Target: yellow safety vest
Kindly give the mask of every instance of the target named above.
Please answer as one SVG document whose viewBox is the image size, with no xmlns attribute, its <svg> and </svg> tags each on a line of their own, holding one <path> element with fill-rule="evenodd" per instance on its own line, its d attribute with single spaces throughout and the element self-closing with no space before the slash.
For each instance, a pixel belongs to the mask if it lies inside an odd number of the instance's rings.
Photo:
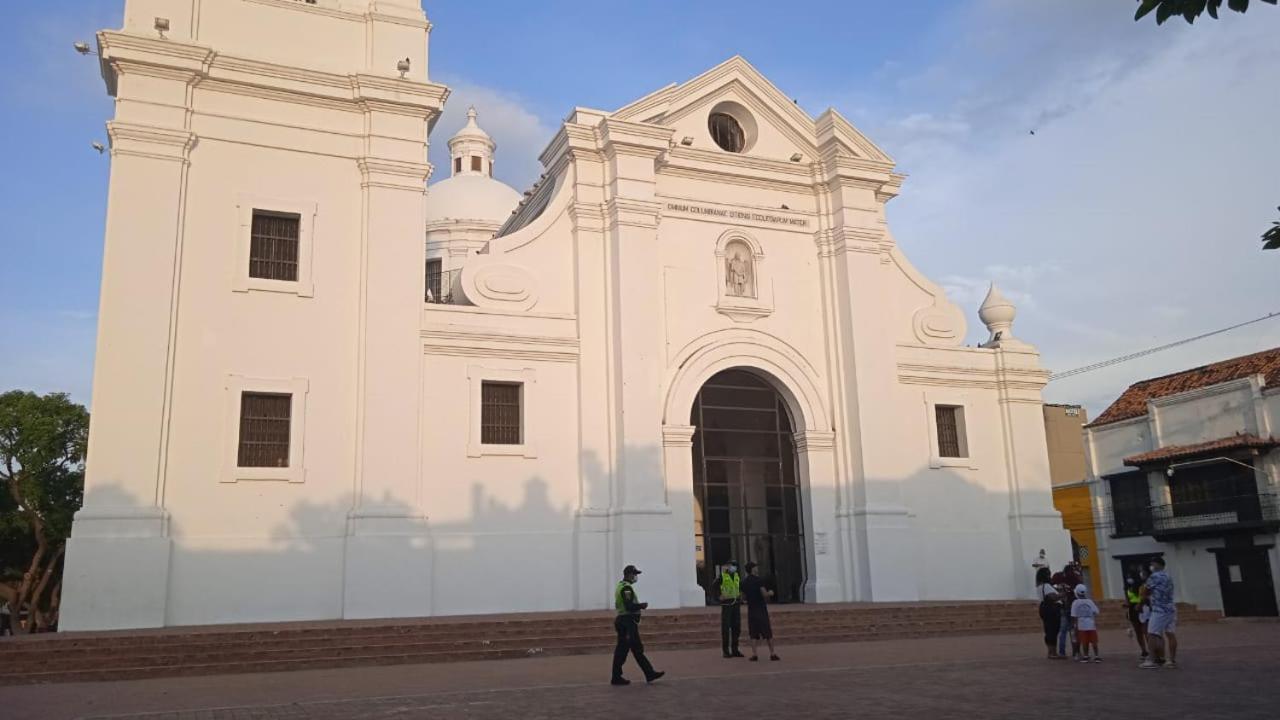
<svg viewBox="0 0 1280 720">
<path fill-rule="evenodd" d="M 1139 605 L 1141 601 L 1141 597 L 1139 591 L 1131 589 L 1126 590 L 1128 602 L 1133 605 Z"/>
<path fill-rule="evenodd" d="M 632 588 L 633 598 L 638 603 L 638 596 L 634 594 L 634 589 L 631 583 L 624 580 L 618 583 L 615 590 L 615 608 L 618 615 L 628 614 L 623 597 L 623 592 L 624 588 Z"/>
<path fill-rule="evenodd" d="M 732 599 L 738 598 L 740 593 L 740 580 L 737 574 L 722 573 L 720 589 L 720 595 L 725 598 Z"/>
</svg>

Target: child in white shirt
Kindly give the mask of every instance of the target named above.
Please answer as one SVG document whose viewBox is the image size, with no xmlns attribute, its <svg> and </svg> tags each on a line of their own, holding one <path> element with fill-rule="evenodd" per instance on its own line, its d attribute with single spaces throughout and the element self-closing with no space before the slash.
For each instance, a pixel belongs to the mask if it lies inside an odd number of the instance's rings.
<svg viewBox="0 0 1280 720">
<path fill-rule="evenodd" d="M 1092 662 L 1101 662 L 1098 646 L 1098 635 L 1096 627 L 1096 618 L 1099 613 L 1099 608 L 1088 596 L 1088 589 L 1084 584 L 1078 584 L 1073 592 L 1077 598 L 1071 606 L 1071 615 L 1076 624 L 1078 639 L 1082 652 L 1079 662 L 1087 663 L 1091 661 L 1089 649 L 1092 645 L 1093 653 Z"/>
</svg>

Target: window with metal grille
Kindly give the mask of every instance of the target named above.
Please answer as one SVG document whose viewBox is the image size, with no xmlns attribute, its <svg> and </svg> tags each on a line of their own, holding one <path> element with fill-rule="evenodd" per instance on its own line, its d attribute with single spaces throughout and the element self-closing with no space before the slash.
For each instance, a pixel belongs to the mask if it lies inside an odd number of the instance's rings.
<svg viewBox="0 0 1280 720">
<path fill-rule="evenodd" d="M 522 443 L 521 383 L 482 382 L 481 391 L 481 443 L 496 445 L 518 445 Z"/>
<path fill-rule="evenodd" d="M 477 172 L 482 171 L 482 158 L 478 156 L 471 156 L 471 170 Z"/>
<path fill-rule="evenodd" d="M 729 152 L 738 153 L 742 152 L 745 146 L 745 134 L 741 125 L 734 117 L 726 113 L 712 113 L 709 117 L 709 130 L 715 143 L 723 149 Z"/>
<path fill-rule="evenodd" d="M 237 466 L 242 467 L 271 467 L 282 468 L 289 467 L 292 397 L 288 394 L 243 392 L 241 398 L 240 423 Z"/>
<path fill-rule="evenodd" d="M 253 278 L 288 281 L 298 281 L 300 215 L 254 210 L 252 220 L 249 276 Z"/>
<path fill-rule="evenodd" d="M 426 261 L 426 300 L 429 302 L 440 302 L 443 296 L 442 291 L 442 280 L 443 276 L 442 267 L 442 260 L 438 259 L 430 259 Z"/>
<path fill-rule="evenodd" d="M 964 441 L 963 414 L 963 408 L 959 406 L 935 405 L 939 457 L 958 458 L 967 457 L 967 449 Z"/>
</svg>

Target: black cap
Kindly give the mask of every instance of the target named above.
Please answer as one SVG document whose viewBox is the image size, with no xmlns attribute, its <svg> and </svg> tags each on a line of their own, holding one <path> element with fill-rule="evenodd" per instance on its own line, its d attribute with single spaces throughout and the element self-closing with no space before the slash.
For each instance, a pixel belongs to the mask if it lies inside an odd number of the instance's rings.
<svg viewBox="0 0 1280 720">
<path fill-rule="evenodd" d="M 757 567 L 758 567 L 757 563 L 753 562 L 748 562 L 745 567 L 745 571 L 749 574 Z"/>
<path fill-rule="evenodd" d="M 643 572 L 637 568 L 633 565 L 627 565 L 623 571 L 623 575 L 638 575 Z"/>
</svg>

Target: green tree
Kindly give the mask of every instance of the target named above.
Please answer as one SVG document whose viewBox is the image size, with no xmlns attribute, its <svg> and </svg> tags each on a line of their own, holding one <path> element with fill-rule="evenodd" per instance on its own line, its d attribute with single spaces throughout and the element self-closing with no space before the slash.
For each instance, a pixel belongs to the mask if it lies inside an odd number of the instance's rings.
<svg viewBox="0 0 1280 720">
<path fill-rule="evenodd" d="M 1155 10 L 1157 24 L 1162 24 L 1171 17 L 1181 17 L 1190 24 L 1207 11 L 1212 18 L 1216 19 L 1224 0 L 1138 0 L 1139 6 L 1134 19 L 1138 20 Z M 1228 9 L 1244 14 L 1248 9 L 1251 0 L 1227 0 Z M 1260 0 L 1271 5 L 1277 4 L 1277 0 Z"/>
<path fill-rule="evenodd" d="M 0 572 L 0 598 L 9 603 L 15 624 L 23 611 L 28 612 L 28 632 L 43 630 L 56 623 L 60 603 L 62 561 L 74 513 L 81 507 L 89 415 L 83 406 L 71 402 L 66 394 L 52 393 L 43 396 L 18 390 L 0 394 Z"/>
<path fill-rule="evenodd" d="M 1275 221 L 1270 229 L 1264 232 L 1262 236 L 1263 248 L 1270 250 L 1280 249 L 1280 221 Z M 1276 209 L 1280 212 L 1280 206 Z"/>
</svg>

